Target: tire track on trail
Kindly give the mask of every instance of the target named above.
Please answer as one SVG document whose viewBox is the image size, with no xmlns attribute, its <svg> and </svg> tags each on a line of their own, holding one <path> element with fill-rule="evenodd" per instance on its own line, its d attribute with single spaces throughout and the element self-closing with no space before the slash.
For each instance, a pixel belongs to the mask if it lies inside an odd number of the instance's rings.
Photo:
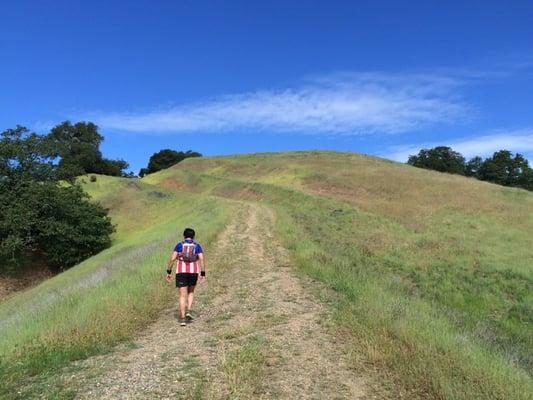
<svg viewBox="0 0 533 400">
<path fill-rule="evenodd" d="M 314 284 L 305 277 L 297 277 L 289 267 L 287 251 L 277 242 L 272 233 L 276 215 L 271 210 L 258 204 L 243 203 L 239 213 L 221 234 L 214 248 L 206 250 L 208 284 L 198 285 L 195 306 L 196 321 L 186 327 L 179 327 L 176 318 L 177 301 L 162 313 L 159 319 L 131 343 L 118 346 L 114 352 L 74 363 L 64 381 L 65 387 L 77 387 L 77 399 L 272 399 L 347 399 L 370 398 L 364 380 L 348 367 L 323 306 L 305 286 Z"/>
</svg>

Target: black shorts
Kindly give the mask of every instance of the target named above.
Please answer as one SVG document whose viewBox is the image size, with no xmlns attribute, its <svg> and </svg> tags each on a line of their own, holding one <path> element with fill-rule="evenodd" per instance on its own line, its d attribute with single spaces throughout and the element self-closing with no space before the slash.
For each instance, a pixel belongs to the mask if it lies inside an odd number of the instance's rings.
<svg viewBox="0 0 533 400">
<path fill-rule="evenodd" d="M 176 287 L 182 287 L 195 286 L 197 283 L 199 273 L 177 273 L 176 276 Z"/>
</svg>

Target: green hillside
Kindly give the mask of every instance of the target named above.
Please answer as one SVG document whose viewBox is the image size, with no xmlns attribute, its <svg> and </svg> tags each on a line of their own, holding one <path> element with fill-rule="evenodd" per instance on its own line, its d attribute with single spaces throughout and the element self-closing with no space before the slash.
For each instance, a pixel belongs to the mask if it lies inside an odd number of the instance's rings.
<svg viewBox="0 0 533 400">
<path fill-rule="evenodd" d="M 202 232 L 202 240 L 209 244 L 221 230 L 234 207 L 228 201 L 202 196 L 189 196 L 144 184 L 138 180 L 99 176 L 97 182 L 88 184 L 86 188 L 97 201 L 110 208 L 110 214 L 117 229 L 112 247 L 34 288 L 12 297 L 0 304 L 0 375 L 4 378 L 0 387 L 0 398 L 12 398 L 13 388 L 21 385 L 25 378 L 36 375 L 44 378 L 71 361 L 109 350 L 113 345 L 128 338 L 148 324 L 173 297 L 161 280 L 161 270 L 168 258 L 169 251 L 179 236 L 183 225 L 192 225 Z M 37 392 L 43 388 L 37 385 Z"/>
<path fill-rule="evenodd" d="M 276 212 L 276 236 L 289 251 L 289 266 L 331 288 L 315 300 L 329 304 L 337 322 L 339 337 L 351 345 L 354 365 L 365 365 L 408 389 L 412 396 L 453 399 L 527 399 L 533 391 L 533 336 L 530 331 L 533 320 L 533 195 L 523 190 L 507 188 L 475 180 L 419 169 L 364 155 L 323 152 L 296 152 L 188 159 L 171 168 L 138 180 L 103 177 L 84 185 L 94 198 L 107 207 L 117 228 L 113 247 L 29 291 L 20 294 L 0 304 L 0 351 L 6 392 L 21 379 L 48 374 L 73 360 L 109 350 L 113 345 L 128 338 L 148 324 L 173 294 L 162 289 L 161 268 L 183 225 L 193 225 L 201 234 L 202 243 L 212 243 L 243 202 L 260 203 Z"/>
</svg>

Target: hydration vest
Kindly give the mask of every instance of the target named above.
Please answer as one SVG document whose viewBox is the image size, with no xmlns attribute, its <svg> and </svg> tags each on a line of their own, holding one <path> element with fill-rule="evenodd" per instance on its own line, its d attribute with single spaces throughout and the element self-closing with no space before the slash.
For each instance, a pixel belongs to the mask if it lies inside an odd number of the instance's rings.
<svg viewBox="0 0 533 400">
<path fill-rule="evenodd" d="M 182 244 L 182 251 L 177 258 L 181 261 L 187 262 L 188 263 L 195 262 L 198 260 L 198 256 L 196 253 L 196 247 L 197 245 L 195 241 L 191 242 L 183 241 Z"/>
</svg>

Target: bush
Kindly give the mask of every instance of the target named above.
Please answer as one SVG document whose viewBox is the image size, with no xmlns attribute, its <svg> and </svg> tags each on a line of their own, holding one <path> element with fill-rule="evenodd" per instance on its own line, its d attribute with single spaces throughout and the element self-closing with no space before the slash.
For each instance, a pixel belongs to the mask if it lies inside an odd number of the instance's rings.
<svg viewBox="0 0 533 400">
<path fill-rule="evenodd" d="M 97 177 L 94 175 L 93 174 L 90 178 L 90 182 L 95 182 L 97 181 Z"/>
<path fill-rule="evenodd" d="M 42 183 L 26 182 L 8 191 L 2 191 L 0 198 L 5 211 L 0 218 L 0 235 L 3 239 L 0 248 L 0 255 L 10 260 L 12 264 L 19 264 L 22 258 L 29 252 L 42 255 L 49 266 L 59 269 L 70 267 L 110 246 L 111 242 L 110 236 L 114 229 L 106 210 L 99 205 L 89 202 L 88 197 L 78 186 L 61 187 L 53 183 Z"/>
</svg>

